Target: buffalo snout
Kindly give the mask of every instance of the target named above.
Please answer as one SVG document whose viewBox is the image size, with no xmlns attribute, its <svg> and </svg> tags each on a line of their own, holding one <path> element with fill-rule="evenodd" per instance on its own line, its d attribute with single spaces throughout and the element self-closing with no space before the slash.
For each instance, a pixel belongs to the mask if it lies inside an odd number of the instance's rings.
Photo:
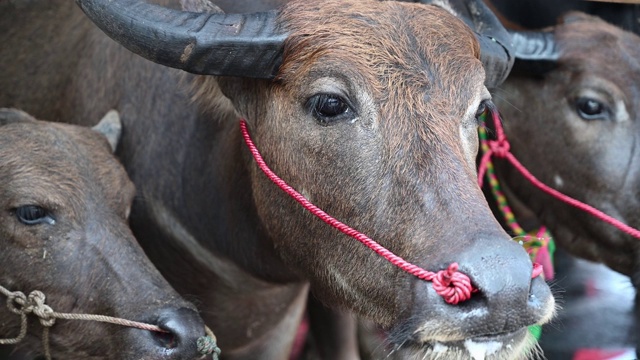
<svg viewBox="0 0 640 360">
<path fill-rule="evenodd" d="M 549 288 L 540 275 L 532 279 L 533 267 L 529 256 L 520 244 L 513 240 L 491 239 L 477 239 L 473 246 L 459 256 L 459 261 L 462 271 L 468 275 L 478 290 L 468 303 L 462 306 L 464 318 L 460 319 L 472 330 L 468 330 L 469 337 L 491 335 L 511 332 L 520 328 L 549 320 L 553 313 L 554 299 Z M 466 316 L 464 312 L 471 312 L 476 309 L 487 309 L 486 314 L 478 315 L 484 311 L 475 312 L 470 316 Z"/>
<path fill-rule="evenodd" d="M 541 276 L 532 277 L 533 267 L 528 255 L 521 245 L 510 239 L 500 236 L 482 236 L 477 238 L 466 249 L 450 256 L 449 262 L 458 262 L 460 271 L 468 276 L 476 290 L 469 299 L 457 304 L 447 303 L 443 297 L 436 292 L 431 282 L 416 280 L 414 284 L 415 303 L 409 318 L 409 326 L 405 323 L 390 332 L 392 343 L 405 343 L 403 351 L 417 352 L 421 354 L 433 354 L 442 351 L 476 359 L 492 358 L 510 358 L 523 354 L 531 348 L 534 342 L 527 330 L 530 325 L 542 324 L 550 320 L 554 313 L 554 299 L 549 288 Z"/>
<path fill-rule="evenodd" d="M 166 332 L 147 332 L 147 336 L 143 339 L 139 339 L 141 346 L 150 348 L 150 353 L 155 353 L 159 354 L 158 359 L 176 360 L 185 359 L 195 359 L 205 355 L 198 350 L 198 340 L 206 335 L 204 331 L 205 327 L 203 322 L 198 313 L 191 309 L 187 308 L 167 308 L 156 312 L 157 319 L 151 322 Z"/>
</svg>

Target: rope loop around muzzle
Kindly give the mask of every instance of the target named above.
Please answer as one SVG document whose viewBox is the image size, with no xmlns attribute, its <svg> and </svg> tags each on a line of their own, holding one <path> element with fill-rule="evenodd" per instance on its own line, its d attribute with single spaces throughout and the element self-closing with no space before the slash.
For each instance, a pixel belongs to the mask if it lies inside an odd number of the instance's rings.
<svg viewBox="0 0 640 360">
<path fill-rule="evenodd" d="M 45 303 L 46 297 L 44 293 L 38 290 L 31 291 L 28 296 L 19 291 L 10 291 L 2 286 L 0 286 L 0 293 L 7 297 L 6 304 L 8 309 L 13 313 L 21 317 L 21 322 L 19 334 L 14 338 L 0 338 L 0 345 L 12 345 L 21 342 L 25 337 L 27 333 L 27 316 L 31 314 L 37 316 L 43 328 L 42 340 L 43 344 L 44 355 L 47 360 L 52 360 L 50 349 L 49 340 L 49 330 L 55 323 L 57 319 L 94 321 L 136 328 L 143 330 L 167 333 L 169 332 L 155 325 L 119 318 L 101 315 L 89 314 L 63 313 L 56 312 L 49 306 Z M 201 355 L 213 355 L 213 360 L 217 360 L 221 350 L 216 346 L 217 339 L 211 330 L 205 326 L 205 331 L 206 335 L 197 339 L 197 346 L 198 350 Z"/>
</svg>

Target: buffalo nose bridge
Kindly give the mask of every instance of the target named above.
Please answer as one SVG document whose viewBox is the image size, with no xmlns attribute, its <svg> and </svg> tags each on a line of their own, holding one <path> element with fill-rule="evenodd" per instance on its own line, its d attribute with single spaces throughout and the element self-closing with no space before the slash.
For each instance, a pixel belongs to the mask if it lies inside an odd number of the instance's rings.
<svg viewBox="0 0 640 360">
<path fill-rule="evenodd" d="M 526 251 L 517 242 L 507 240 L 501 241 L 480 239 L 475 241 L 472 246 L 459 255 L 459 263 L 483 296 L 489 299 L 502 296 L 507 293 L 527 298 L 531 281 L 532 264 Z"/>
<path fill-rule="evenodd" d="M 202 349 L 199 349 L 199 341 L 205 334 L 205 326 L 198 314 L 193 310 L 186 308 L 179 308 L 177 309 L 166 309 L 161 311 L 156 321 L 156 325 L 166 332 L 154 332 L 151 334 L 155 346 L 160 349 L 159 353 L 164 354 L 163 359 L 179 360 L 180 359 L 194 359 L 203 356 Z"/>
</svg>

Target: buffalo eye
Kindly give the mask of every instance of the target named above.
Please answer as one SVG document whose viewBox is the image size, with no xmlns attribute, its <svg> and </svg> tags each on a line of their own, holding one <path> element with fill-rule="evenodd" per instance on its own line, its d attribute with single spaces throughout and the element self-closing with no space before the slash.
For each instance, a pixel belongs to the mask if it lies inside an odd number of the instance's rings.
<svg viewBox="0 0 640 360">
<path fill-rule="evenodd" d="M 55 224 L 55 220 L 46 209 L 36 205 L 27 205 L 18 207 L 14 211 L 15 215 L 20 222 L 26 225 L 36 225 L 45 223 L 51 225 Z"/>
<path fill-rule="evenodd" d="M 318 122 L 324 125 L 329 125 L 338 121 L 354 119 L 355 115 L 354 112 L 345 100 L 341 96 L 333 94 L 318 94 L 313 96 L 307 101 L 307 105 L 311 112 Z"/>
<path fill-rule="evenodd" d="M 609 113 L 607 107 L 599 101 L 592 98 L 586 97 L 581 97 L 576 100 L 576 109 L 579 116 L 585 120 L 604 120 L 608 117 Z"/>
</svg>

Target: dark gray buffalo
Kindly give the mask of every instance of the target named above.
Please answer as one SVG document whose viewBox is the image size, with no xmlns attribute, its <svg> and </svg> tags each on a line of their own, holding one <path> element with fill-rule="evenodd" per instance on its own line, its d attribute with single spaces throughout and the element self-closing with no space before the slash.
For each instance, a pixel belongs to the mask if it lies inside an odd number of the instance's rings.
<svg viewBox="0 0 640 360">
<path fill-rule="evenodd" d="M 134 52 L 160 64 L 142 59 L 109 39 L 68 0 L 0 3 L 0 104 L 20 106 L 38 115 L 46 112 L 78 124 L 112 107 L 121 111 L 125 132 L 118 152 L 140 194 L 132 210 L 131 225 L 143 248 L 174 287 L 197 303 L 207 324 L 214 330 L 226 359 L 283 359 L 289 356 L 309 291 L 331 307 L 346 308 L 388 330 L 388 343 L 417 358 L 511 358 L 523 355 L 530 342 L 526 326 L 547 321 L 553 314 L 554 300 L 542 278 L 532 278 L 532 266 L 525 251 L 507 236 L 493 217 L 476 182 L 477 116 L 486 111 L 489 100 L 477 37 L 465 24 L 442 8 L 430 5 L 371 1 L 293 1 L 276 12 L 242 15 L 213 13 L 215 7 L 205 1 L 185 1 L 188 13 L 135 1 L 80 1 L 81 6 L 102 29 Z M 405 273 L 357 241 L 342 234 L 311 215 L 263 175 L 243 143 L 238 120 L 242 117 L 269 167 L 326 212 L 366 234 L 404 259 L 435 272 L 456 261 L 478 290 L 467 302 L 451 305 L 435 292 L 432 284 Z M 194 77 L 163 65 L 201 74 Z"/>
<path fill-rule="evenodd" d="M 197 339 L 205 333 L 204 325 L 193 306 L 178 296 L 146 257 L 126 224 L 134 194 L 134 186 L 113 154 L 110 144 L 98 131 L 71 125 L 38 121 L 23 112 L 11 109 L 0 109 L 0 247 L 0 286 L 12 293 L 19 291 L 27 295 L 37 289 L 46 296 L 45 303 L 58 313 L 87 313 L 118 317 L 158 326 L 164 333 L 90 321 L 58 320 L 50 327 L 50 354 L 58 359 L 126 359 L 189 360 L 201 357 L 196 350 Z M 21 317 L 5 307 L 8 294 L 0 293 L 0 339 L 16 338 L 20 332 Z M 18 342 L 18 346 L 35 355 L 43 352 L 42 328 L 32 313 L 26 338 Z M 117 128 L 117 116 L 110 115 L 96 128 L 101 131 Z M 18 299 L 9 302 L 20 310 L 38 304 L 34 297 L 25 307 Z M 117 143 L 117 132 L 108 131 L 113 146 Z M 43 319 L 47 324 L 51 320 L 45 312 Z"/>
<path fill-rule="evenodd" d="M 513 73 L 496 94 L 505 120 L 504 125 L 513 153 L 538 179 L 557 190 L 594 207 L 632 227 L 640 228 L 640 78 L 640 37 L 630 32 L 626 32 L 597 18 L 579 13 L 569 13 L 552 31 L 544 33 L 517 33 L 515 40 L 519 43 L 518 60 Z M 640 285 L 640 240 L 580 210 L 554 199 L 535 188 L 509 165 L 499 168 L 513 199 L 531 209 L 544 224 L 549 226 L 558 244 L 573 254 L 586 259 L 603 263 L 621 273 L 630 276 L 636 290 Z"/>
</svg>

